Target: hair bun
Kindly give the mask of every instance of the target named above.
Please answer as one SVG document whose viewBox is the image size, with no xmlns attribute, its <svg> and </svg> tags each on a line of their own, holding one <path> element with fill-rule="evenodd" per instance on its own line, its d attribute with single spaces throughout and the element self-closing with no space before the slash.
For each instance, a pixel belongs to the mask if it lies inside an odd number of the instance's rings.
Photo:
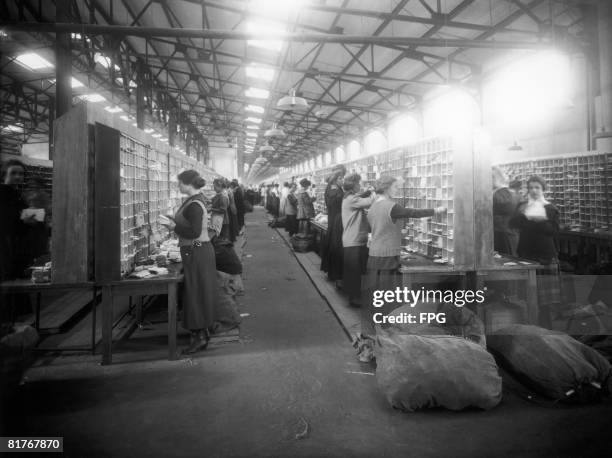
<svg viewBox="0 0 612 458">
<path fill-rule="evenodd" d="M 204 187 L 206 183 L 205 179 L 203 177 L 199 176 L 195 178 L 193 182 L 193 186 L 198 189 Z"/>
</svg>

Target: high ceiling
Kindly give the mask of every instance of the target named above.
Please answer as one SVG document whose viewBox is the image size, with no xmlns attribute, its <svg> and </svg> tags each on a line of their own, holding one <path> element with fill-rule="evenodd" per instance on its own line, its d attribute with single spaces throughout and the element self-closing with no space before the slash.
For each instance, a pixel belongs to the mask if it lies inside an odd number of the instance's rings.
<svg viewBox="0 0 612 458">
<path fill-rule="evenodd" d="M 181 133 L 191 131 L 206 138 L 211 146 L 238 146 L 239 164 L 253 162 L 265 140 L 263 133 L 276 122 L 289 136 L 269 142 L 276 150 L 265 154 L 267 167 L 288 166 L 347 142 L 364 130 L 385 123 L 389 116 L 417 107 L 423 95 L 436 86 L 458 83 L 477 86 L 480 75 L 498 60 L 541 44 L 579 46 L 585 42 L 582 3 L 574 0 L 309 0 L 296 1 L 226 0 L 70 0 L 71 23 L 84 24 L 137 26 L 133 33 L 107 28 L 98 31 L 84 28 L 73 30 L 73 76 L 84 86 L 74 89 L 75 96 L 95 92 L 135 116 L 135 87 L 146 83 L 148 98 L 147 125 L 161 131 L 167 124 L 166 112 L 177 111 Z M 41 23 L 55 23 L 56 1 L 8 0 L 0 2 L 5 31 L 0 38 L 2 89 L 2 126 L 19 125 L 24 129 L 2 130 L 3 151 L 25 140 L 47 135 L 49 104 L 55 93 L 53 68 L 40 72 L 26 70 L 13 59 L 23 52 L 34 51 L 54 64 L 54 29 Z M 308 110 L 287 112 L 275 109 L 278 100 L 293 90 L 308 101 Z M 264 48 L 244 39 L 275 32 L 288 33 L 286 39 Z M 270 80 L 254 78 L 246 73 L 252 63 L 267 68 Z M 258 133 L 254 153 L 244 155 L 246 131 Z M 270 90 L 266 99 L 251 98 L 245 92 L 250 86 Z M 245 111 L 247 105 L 262 106 L 263 114 Z M 116 68 L 94 57 L 98 54 L 110 57 Z M 27 29 L 23 22 L 41 22 L 40 28 Z M 146 71 L 137 75 L 137 62 L 141 62 Z M 211 37 L 202 28 L 222 32 Z M 250 117 L 263 119 L 260 124 L 251 124 Z"/>
</svg>

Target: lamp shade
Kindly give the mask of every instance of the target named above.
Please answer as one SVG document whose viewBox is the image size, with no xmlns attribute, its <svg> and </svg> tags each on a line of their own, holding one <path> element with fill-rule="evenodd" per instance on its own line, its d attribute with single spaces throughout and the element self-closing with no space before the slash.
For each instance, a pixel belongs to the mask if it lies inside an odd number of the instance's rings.
<svg viewBox="0 0 612 458">
<path fill-rule="evenodd" d="M 283 111 L 294 111 L 307 110 L 309 106 L 306 100 L 301 97 L 297 97 L 294 89 L 292 89 L 289 95 L 281 98 L 277 103 L 276 108 Z"/>
<path fill-rule="evenodd" d="M 283 130 L 277 127 L 276 123 L 274 123 L 272 128 L 265 131 L 264 136 L 268 138 L 273 137 L 278 137 L 283 138 L 287 135 L 286 134 Z"/>
<path fill-rule="evenodd" d="M 259 150 L 262 153 L 274 151 L 276 150 L 271 146 L 272 145 L 266 144 L 262 146 L 261 146 Z"/>
</svg>

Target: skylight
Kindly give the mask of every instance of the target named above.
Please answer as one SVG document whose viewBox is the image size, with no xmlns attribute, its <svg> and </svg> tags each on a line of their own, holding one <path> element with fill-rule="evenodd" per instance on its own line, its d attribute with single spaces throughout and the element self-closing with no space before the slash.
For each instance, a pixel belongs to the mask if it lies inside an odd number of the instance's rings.
<svg viewBox="0 0 612 458">
<path fill-rule="evenodd" d="M 97 93 L 93 93 L 89 94 L 85 94 L 79 97 L 83 100 L 93 103 L 102 102 L 106 100 L 103 96 Z"/>
<path fill-rule="evenodd" d="M 256 34 L 261 33 L 281 33 L 285 31 L 277 25 L 266 22 L 251 22 L 247 24 L 247 32 Z M 262 48 L 277 52 L 278 52 L 282 49 L 283 43 L 281 40 L 248 40 L 247 43 L 250 46 Z"/>
<path fill-rule="evenodd" d="M 148 134 L 150 134 L 154 132 L 154 129 L 152 128 L 146 128 L 148 129 L 144 129 L 144 132 Z"/>
<path fill-rule="evenodd" d="M 252 64 L 246 67 L 246 73 L 247 77 L 265 80 L 266 81 L 272 81 L 275 73 L 274 69 L 264 67 Z"/>
<path fill-rule="evenodd" d="M 10 132 L 21 133 L 24 131 L 23 127 L 18 125 L 8 125 L 2 128 L 2 129 Z"/>
<path fill-rule="evenodd" d="M 33 71 L 54 67 L 51 63 L 39 55 L 35 53 L 26 53 L 20 55 L 15 58 L 16 62 L 28 69 Z"/>
<path fill-rule="evenodd" d="M 123 111 L 120 107 L 115 105 L 116 106 L 108 106 L 104 109 L 110 113 L 118 113 Z"/>
<path fill-rule="evenodd" d="M 265 110 L 264 107 L 259 106 L 255 105 L 247 105 L 245 109 L 247 111 L 249 111 L 260 114 L 263 114 Z"/>
<path fill-rule="evenodd" d="M 247 129 L 259 129 L 259 127 L 255 125 L 249 125 L 248 124 Z"/>
<path fill-rule="evenodd" d="M 250 132 L 250 131 L 246 133 L 247 136 L 252 137 L 257 137 L 258 135 L 258 133 L 256 132 Z"/>
<path fill-rule="evenodd" d="M 261 118 L 248 117 L 247 119 L 246 117 L 246 122 L 250 122 L 252 123 L 259 124 L 263 121 L 262 120 Z"/>
<path fill-rule="evenodd" d="M 244 94 L 248 97 L 266 99 L 269 97 L 269 90 L 251 87 Z"/>
<path fill-rule="evenodd" d="M 94 61 L 98 63 L 105 68 L 109 68 L 112 62 L 110 58 L 99 53 L 95 53 Z M 120 67 L 115 64 L 114 67 L 115 70 L 118 71 L 120 70 Z"/>
<path fill-rule="evenodd" d="M 157 133 L 156 133 L 151 136 L 154 138 L 161 138 L 161 134 Z"/>
</svg>

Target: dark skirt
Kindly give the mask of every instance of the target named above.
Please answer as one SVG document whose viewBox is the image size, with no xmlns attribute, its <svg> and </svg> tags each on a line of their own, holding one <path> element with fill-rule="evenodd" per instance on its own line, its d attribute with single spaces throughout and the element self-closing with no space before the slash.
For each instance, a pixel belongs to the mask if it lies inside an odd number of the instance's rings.
<svg viewBox="0 0 612 458">
<path fill-rule="evenodd" d="M 343 278 L 343 257 L 344 251 L 342 241 L 343 228 L 341 214 L 338 213 L 329 221 L 328 230 L 321 243 L 321 270 L 327 272 L 329 280 L 334 281 L 339 280 Z"/>
<path fill-rule="evenodd" d="M 289 233 L 290 237 L 298 232 L 298 224 L 297 220 L 296 215 L 286 215 L 286 219 L 285 230 Z"/>
<path fill-rule="evenodd" d="M 362 298 L 361 317 L 361 330 L 362 334 L 371 336 L 375 335 L 375 331 L 373 317 L 375 313 L 381 313 L 386 316 L 401 304 L 390 303 L 387 303 L 381 307 L 374 307 L 373 302 L 374 291 L 379 291 L 394 290 L 398 287 L 402 287 L 403 283 L 403 279 L 402 275 L 399 271 L 399 262 L 396 257 L 380 258 L 382 257 L 369 257 L 367 261 L 367 266 L 366 273 L 362 287 L 363 294 Z"/>
<path fill-rule="evenodd" d="M 343 290 L 348 294 L 351 304 L 361 304 L 362 276 L 366 274 L 367 261 L 368 257 L 368 250 L 367 246 L 353 246 L 344 248 L 343 257 L 344 266 L 343 267 Z"/>
<path fill-rule="evenodd" d="M 239 229 L 238 225 L 237 214 L 230 211 L 228 214 L 229 218 L 229 239 L 231 242 L 235 242 L 238 234 L 239 234 Z"/>
<path fill-rule="evenodd" d="M 518 233 L 511 233 L 499 231 L 494 231 L 494 250 L 501 254 L 512 256 L 517 256 L 518 239 Z"/>
<path fill-rule="evenodd" d="M 184 282 L 182 294 L 183 314 L 183 328 L 194 331 L 212 328 L 218 293 L 215 254 L 211 242 L 203 242 L 201 246 L 181 246 L 181 255 L 184 272 Z"/>
</svg>

